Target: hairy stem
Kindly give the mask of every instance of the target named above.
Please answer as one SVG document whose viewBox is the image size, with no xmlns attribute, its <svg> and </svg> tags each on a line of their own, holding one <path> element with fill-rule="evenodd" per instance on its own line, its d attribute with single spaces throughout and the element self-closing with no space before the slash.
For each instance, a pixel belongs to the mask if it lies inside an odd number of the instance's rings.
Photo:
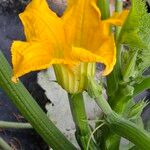
<svg viewBox="0 0 150 150">
<path fill-rule="evenodd" d="M 24 128 L 28 129 L 31 129 L 32 128 L 31 124 L 27 123 L 22 123 L 14 122 L 0 121 L 0 128 L 6 128 L 4 129 L 8 128 L 21 129 L 26 129 Z"/>
</svg>

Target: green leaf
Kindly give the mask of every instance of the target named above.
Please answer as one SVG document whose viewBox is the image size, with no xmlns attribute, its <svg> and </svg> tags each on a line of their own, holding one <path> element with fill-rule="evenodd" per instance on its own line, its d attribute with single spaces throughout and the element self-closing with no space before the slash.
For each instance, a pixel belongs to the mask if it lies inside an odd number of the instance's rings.
<svg viewBox="0 0 150 150">
<path fill-rule="evenodd" d="M 141 113 L 142 115 L 143 110 L 145 107 L 146 105 L 147 107 L 147 102 L 146 102 L 143 100 L 139 102 L 134 104 L 130 109 L 129 113 L 128 114 L 128 118 L 130 118 L 130 120 L 138 120 L 136 119 L 141 118 Z"/>
<path fill-rule="evenodd" d="M 129 59 L 125 61 L 129 63 L 125 63 L 124 67 L 123 68 L 125 69 L 122 70 L 123 78 L 124 81 L 128 82 L 130 77 L 134 77 L 136 73 L 135 69 L 137 56 L 137 51 L 135 51 L 127 58 Z"/>
<path fill-rule="evenodd" d="M 142 113 L 144 108 L 145 108 L 145 105 L 146 107 L 148 103 L 143 100 L 140 101 L 136 103 L 132 100 L 134 99 L 130 100 L 127 104 L 125 108 L 125 110 L 123 114 L 123 116 L 134 123 L 138 124 L 139 127 L 143 129 L 144 125 L 143 127 L 143 122 L 141 116 Z"/>
<path fill-rule="evenodd" d="M 150 65 L 150 22 L 150 15 L 147 11 L 147 9 L 146 4 L 144 0 L 132 0 L 132 6 L 127 19 L 125 23 L 122 28 L 120 35 L 119 42 L 123 44 L 127 45 L 128 49 L 123 52 L 123 55 L 126 55 L 127 52 L 130 59 L 131 55 L 137 51 L 137 55 L 136 59 L 133 60 L 136 61 L 131 63 L 136 65 L 133 69 L 132 67 L 131 69 L 130 64 L 129 65 L 130 68 L 124 68 L 124 66 L 123 65 L 123 70 L 129 69 L 133 72 L 126 72 L 130 75 L 127 79 L 130 77 L 133 77 L 133 79 L 138 78 L 143 75 L 142 74 Z M 128 63 L 128 61 L 125 61 L 123 60 L 124 63 Z M 131 76 L 132 73 L 135 76 Z"/>
<path fill-rule="evenodd" d="M 150 87 L 150 77 L 148 77 L 140 79 L 143 81 L 135 84 L 134 85 L 134 92 L 133 96 L 135 96 L 139 94 L 145 90 L 149 89 Z"/>
<path fill-rule="evenodd" d="M 142 23 L 143 24 L 141 20 L 142 20 L 143 16 L 147 15 L 147 12 L 145 2 L 142 0 L 132 0 L 132 6 L 127 19 L 122 28 L 121 33 L 119 38 L 119 42 L 125 44 L 129 45 L 131 47 L 136 48 L 140 48 L 138 47 L 142 48 L 144 47 L 144 43 L 140 35 L 141 30 L 144 30 L 145 33 L 145 29 L 142 27 Z M 148 21 L 144 22 L 147 24 L 148 24 Z"/>
</svg>

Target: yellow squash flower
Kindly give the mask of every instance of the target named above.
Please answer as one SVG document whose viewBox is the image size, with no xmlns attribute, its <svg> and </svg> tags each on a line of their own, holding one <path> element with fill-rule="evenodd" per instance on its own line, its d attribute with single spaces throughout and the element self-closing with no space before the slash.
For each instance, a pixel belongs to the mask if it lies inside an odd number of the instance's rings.
<svg viewBox="0 0 150 150">
<path fill-rule="evenodd" d="M 24 26 L 24 30 L 26 38 L 26 41 L 14 41 L 11 48 L 12 55 L 13 73 L 13 77 L 12 79 L 15 83 L 19 77 L 29 72 L 48 68 L 52 65 L 54 65 L 55 74 L 59 84 L 70 93 L 74 93 L 81 92 L 85 88 L 86 84 L 86 76 L 94 76 L 95 70 L 95 62 L 99 62 L 105 64 L 105 70 L 103 71 L 103 75 L 109 74 L 112 70 L 115 64 L 116 60 L 116 49 L 113 35 L 110 31 L 110 24 L 121 25 L 127 15 L 127 12 L 123 12 L 122 14 L 116 14 L 112 17 L 106 20 L 102 21 L 101 18 L 101 14 L 99 9 L 97 6 L 97 0 L 68 0 L 68 4 L 67 8 L 62 17 L 58 17 L 52 10 L 50 10 L 46 1 L 47 0 L 32 0 L 23 13 L 22 12 L 19 16 Z"/>
</svg>

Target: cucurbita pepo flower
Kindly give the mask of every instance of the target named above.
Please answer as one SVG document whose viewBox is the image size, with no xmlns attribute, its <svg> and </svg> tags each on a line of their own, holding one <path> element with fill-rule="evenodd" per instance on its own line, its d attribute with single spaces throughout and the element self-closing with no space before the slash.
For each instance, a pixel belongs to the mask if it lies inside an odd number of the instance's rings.
<svg viewBox="0 0 150 150">
<path fill-rule="evenodd" d="M 26 8 L 24 12 L 19 15 L 22 22 L 24 26 L 24 30 L 26 38 L 26 41 L 14 41 L 11 48 L 12 55 L 13 73 L 13 77 L 12 79 L 15 83 L 19 77 L 31 71 L 49 68 L 52 65 L 54 65 L 55 74 L 59 84 L 70 93 L 77 93 L 83 91 L 86 87 L 86 76 L 94 76 L 95 70 L 95 62 L 99 62 L 105 64 L 105 68 L 103 72 L 103 76 L 109 74 L 112 70 L 115 64 L 116 60 L 116 49 L 113 35 L 110 31 L 110 24 L 118 25 L 122 25 L 127 15 L 127 11 L 123 11 L 122 14 L 116 14 L 112 17 L 106 20 L 102 21 L 101 18 L 101 14 L 99 9 L 97 6 L 97 0 L 68 0 L 68 4 L 67 8 L 62 17 L 58 17 L 54 12 L 50 10 L 46 1 L 47 0 L 33 0 Z"/>
</svg>

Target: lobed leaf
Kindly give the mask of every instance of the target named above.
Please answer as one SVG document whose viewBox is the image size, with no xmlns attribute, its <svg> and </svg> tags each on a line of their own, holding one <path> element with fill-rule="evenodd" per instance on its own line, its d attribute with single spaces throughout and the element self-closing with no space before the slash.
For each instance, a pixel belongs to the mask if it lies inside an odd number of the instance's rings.
<svg viewBox="0 0 150 150">
<path fill-rule="evenodd" d="M 128 58 L 125 62 L 125 60 L 123 60 L 124 64 L 127 64 L 129 59 L 131 59 L 131 58 L 136 51 L 137 53 L 137 57 L 135 60 L 135 64 L 136 64 L 134 68 L 132 68 L 132 72 L 134 71 L 133 75 L 129 73 L 131 75 L 126 78 L 134 77 L 132 78 L 137 78 L 141 76 L 142 76 L 143 71 L 147 69 L 150 65 L 150 22 L 150 15 L 147 11 L 147 9 L 146 4 L 144 0 L 132 0 L 132 6 L 129 13 L 128 17 L 122 28 L 120 35 L 119 42 L 128 46 L 128 50 L 124 50 L 128 53 Z M 128 70 L 129 69 L 128 66 L 130 65 L 123 65 L 126 66 L 122 69 L 124 70 Z M 124 51 L 122 55 L 126 55 Z"/>
</svg>

